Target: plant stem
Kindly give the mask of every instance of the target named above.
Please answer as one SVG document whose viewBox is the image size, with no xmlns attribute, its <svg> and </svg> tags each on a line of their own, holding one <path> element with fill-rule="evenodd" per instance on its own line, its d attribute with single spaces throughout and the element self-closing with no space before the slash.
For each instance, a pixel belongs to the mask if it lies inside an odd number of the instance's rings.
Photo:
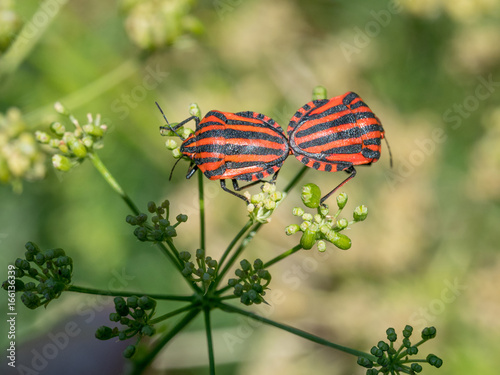
<svg viewBox="0 0 500 375">
<path fill-rule="evenodd" d="M 246 232 L 252 225 L 253 224 L 252 220 L 249 220 L 233 239 L 226 249 L 221 258 L 219 262 L 219 268 L 222 266 L 225 260 L 237 242 Z"/>
<path fill-rule="evenodd" d="M 147 294 L 140 292 L 117 291 L 105 290 L 70 285 L 66 290 L 68 291 L 94 295 L 113 296 L 129 297 L 134 296 L 141 296 L 146 295 L 154 299 L 159 300 L 184 301 L 192 301 L 195 299 L 191 296 L 181 296 L 161 294 Z"/>
<path fill-rule="evenodd" d="M 155 319 L 150 320 L 149 323 L 151 325 L 156 324 L 167 319 L 186 311 L 188 311 L 194 308 L 194 307 L 193 303 L 184 307 L 170 312 L 155 318 Z"/>
<path fill-rule="evenodd" d="M 377 361 L 376 357 L 370 354 L 346 347 L 334 343 L 317 336 L 301 330 L 260 316 L 251 312 L 220 302 L 219 301 L 218 307 L 227 312 L 239 313 L 250 318 L 281 329 L 321 345 L 327 346 L 352 355 L 364 357 L 372 361 Z"/>
<path fill-rule="evenodd" d="M 212 289 L 215 289 L 222 279 L 222 278 L 232 265 L 240 254 L 246 247 L 263 224 L 262 223 L 258 223 L 247 236 L 242 242 L 236 251 L 222 270 L 213 284 Z M 230 252 L 236 243 L 244 234 L 247 230 L 254 223 L 250 220 L 240 231 L 230 244 L 224 253 L 219 263 L 219 267 L 221 267 L 223 262 Z M 308 169 L 305 165 L 294 177 L 290 183 L 285 187 L 284 192 L 287 193 L 295 186 Z M 220 294 L 227 290 L 229 286 L 227 286 L 217 291 L 216 294 Z"/>
<path fill-rule="evenodd" d="M 8 50 L 0 59 L 0 81 L 4 81 L 4 76 L 8 75 L 14 72 L 30 52 L 37 43 L 58 13 L 67 0 L 60 0 L 56 2 L 52 0 L 45 0 L 34 14 L 31 20 L 25 24 L 15 40 Z M 34 20 L 37 15 L 41 15 L 45 18 L 44 22 L 39 22 L 35 25 L 32 20 Z"/>
<path fill-rule="evenodd" d="M 199 197 L 200 219 L 200 248 L 206 251 L 206 240 L 205 233 L 206 235 L 205 224 L 205 216 L 204 193 L 204 179 L 203 181 L 204 176 L 201 170 L 198 170 L 198 187 Z"/>
<path fill-rule="evenodd" d="M 306 172 L 309 168 L 307 166 L 303 166 L 302 168 L 294 177 L 285 188 L 283 192 L 287 193 L 297 184 L 300 179 Z"/>
<path fill-rule="evenodd" d="M 195 318 L 201 310 L 192 305 L 193 309 L 188 313 L 168 332 L 163 336 L 152 350 L 139 362 L 137 364 L 133 370 L 131 375 L 137 375 L 142 374 L 144 370 L 152 361 L 156 356 L 163 348 L 163 347 Z"/>
<path fill-rule="evenodd" d="M 208 349 L 209 361 L 209 367 L 210 375 L 215 375 L 215 365 L 214 352 L 212 336 L 211 328 L 210 315 L 210 309 L 207 305 L 204 309 L 205 324 L 207 340 Z"/>
<path fill-rule="evenodd" d="M 139 215 L 140 212 L 132 200 L 128 196 L 115 179 L 103 163 L 97 154 L 97 153 L 92 152 L 88 154 L 88 155 L 94 166 L 99 172 L 114 191 L 118 193 L 122 198 L 135 215 Z"/>
<path fill-rule="evenodd" d="M 300 244 L 288 250 L 276 257 L 267 262 L 263 265 L 263 268 L 267 268 L 281 260 L 298 251 L 302 249 L 302 247 Z"/>
<path fill-rule="evenodd" d="M 214 289 L 222 279 L 225 274 L 230 268 L 244 249 L 245 249 L 253 238 L 257 231 L 263 224 L 258 222 L 250 231 L 247 236 L 243 239 L 241 243 L 229 260 L 225 266 L 219 274 L 214 284 Z"/>
</svg>

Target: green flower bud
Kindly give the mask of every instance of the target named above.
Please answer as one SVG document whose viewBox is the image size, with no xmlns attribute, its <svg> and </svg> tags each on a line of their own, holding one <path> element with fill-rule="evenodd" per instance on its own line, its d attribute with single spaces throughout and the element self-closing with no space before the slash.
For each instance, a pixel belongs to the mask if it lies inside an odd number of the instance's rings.
<svg viewBox="0 0 500 375">
<path fill-rule="evenodd" d="M 147 204 L 147 206 L 148 212 L 153 213 L 155 213 L 157 209 L 157 207 L 155 203 L 156 202 L 150 201 Z"/>
<path fill-rule="evenodd" d="M 443 361 L 438 357 L 433 354 L 429 354 L 426 358 L 426 361 L 431 365 L 437 368 L 441 367 L 443 363 Z"/>
<path fill-rule="evenodd" d="M 113 337 L 113 331 L 110 327 L 104 326 L 102 326 L 98 328 L 95 334 L 95 337 L 100 340 L 107 340 Z"/>
<path fill-rule="evenodd" d="M 351 242 L 350 238 L 345 235 L 340 233 L 336 233 L 336 236 L 332 242 L 334 245 L 343 250 L 346 250 L 350 248 L 351 246 Z"/>
<path fill-rule="evenodd" d="M 299 207 L 295 207 L 294 209 L 293 207 L 292 214 L 295 216 L 300 216 L 300 217 L 304 215 L 304 211 L 303 209 Z"/>
<path fill-rule="evenodd" d="M 179 214 L 178 216 L 177 214 L 176 220 L 179 222 L 186 222 L 188 220 L 188 216 L 183 214 Z"/>
<path fill-rule="evenodd" d="M 348 221 L 344 218 L 341 219 L 336 222 L 336 227 L 340 229 L 341 230 L 346 229 L 348 225 Z"/>
<path fill-rule="evenodd" d="M 40 250 L 38 246 L 34 243 L 30 241 L 25 244 L 25 246 L 26 250 L 31 253 L 35 254 L 39 252 L 40 252 Z"/>
<path fill-rule="evenodd" d="M 254 195 L 251 196 L 251 203 L 254 203 L 252 204 L 257 205 L 265 199 L 264 195 L 261 191 L 261 193 Z"/>
<path fill-rule="evenodd" d="M 36 131 L 35 133 L 35 137 L 38 142 L 43 144 L 47 144 L 50 142 L 51 138 L 47 133 L 40 131 Z"/>
<path fill-rule="evenodd" d="M 327 99 L 327 91 L 325 87 L 321 86 L 315 86 L 312 93 L 312 99 L 315 100 L 320 100 Z"/>
<path fill-rule="evenodd" d="M 397 339 L 397 335 L 394 328 L 388 328 L 386 331 L 387 339 L 392 342 L 395 342 Z"/>
<path fill-rule="evenodd" d="M 254 261 L 254 265 L 253 265 L 255 270 L 259 270 L 262 269 L 262 268 L 264 264 L 262 260 L 258 258 Z"/>
<path fill-rule="evenodd" d="M 368 210 L 366 206 L 362 205 L 363 206 L 359 206 L 354 210 L 353 217 L 356 222 L 365 220 L 368 214 Z"/>
<path fill-rule="evenodd" d="M 50 130 L 57 135 L 63 135 L 66 131 L 66 130 L 65 126 L 58 122 L 54 122 L 50 124 Z"/>
<path fill-rule="evenodd" d="M 317 242 L 317 245 L 318 251 L 322 252 L 326 251 L 326 243 L 323 241 L 321 240 Z"/>
<path fill-rule="evenodd" d="M 302 219 L 305 221 L 311 222 L 313 221 L 313 217 L 312 214 L 308 213 L 306 213 L 302 215 Z"/>
<path fill-rule="evenodd" d="M 417 363 L 412 363 L 411 366 L 411 370 L 415 372 L 416 373 L 420 373 L 422 370 L 423 369 L 421 365 Z"/>
<path fill-rule="evenodd" d="M 406 325 L 403 331 L 403 335 L 405 338 L 409 338 L 411 335 L 413 331 L 413 327 L 409 325 Z"/>
<path fill-rule="evenodd" d="M 281 200 L 283 199 L 283 195 L 280 191 L 276 191 L 271 194 L 270 195 L 270 199 L 271 199 L 276 202 Z"/>
<path fill-rule="evenodd" d="M 87 149 L 91 149 L 93 147 L 94 143 L 93 139 L 90 137 L 88 136 L 86 136 L 82 138 L 81 141 L 83 144 Z"/>
<path fill-rule="evenodd" d="M 25 291 L 21 297 L 21 301 L 22 301 L 24 305 L 30 309 L 35 309 L 40 306 L 41 302 L 39 297 L 38 296 L 38 295 L 33 292 L 29 291 Z"/>
<path fill-rule="evenodd" d="M 138 306 L 145 310 L 149 310 L 153 309 L 156 305 L 156 301 L 153 299 L 147 296 L 143 296 L 138 299 Z"/>
<path fill-rule="evenodd" d="M 55 169 L 62 171 L 68 171 L 71 169 L 72 165 L 69 159 L 66 157 L 59 154 L 56 154 L 52 156 L 52 162 Z"/>
<path fill-rule="evenodd" d="M 431 339 L 435 337 L 437 332 L 435 327 L 427 327 L 425 328 L 424 328 L 421 335 L 422 339 L 427 340 Z"/>
<path fill-rule="evenodd" d="M 338 195 L 336 199 L 337 200 L 337 204 L 339 209 L 343 209 L 345 206 L 348 200 L 348 196 L 346 193 L 342 193 Z"/>
<path fill-rule="evenodd" d="M 65 107 L 60 102 L 56 102 L 54 105 L 54 108 L 56 111 L 57 112 L 64 115 L 68 115 L 69 113 Z"/>
<path fill-rule="evenodd" d="M 154 327 L 147 325 L 146 325 L 141 328 L 141 332 L 143 335 L 150 336 L 150 337 L 154 335 L 155 331 Z"/>
<path fill-rule="evenodd" d="M 265 199 L 264 202 L 264 207 L 268 210 L 274 210 L 276 207 L 276 202 L 270 199 Z"/>
<path fill-rule="evenodd" d="M 120 297 L 115 297 L 114 299 L 115 309 L 117 313 L 121 316 L 127 316 L 129 313 L 129 309 L 124 298 Z"/>
<path fill-rule="evenodd" d="M 363 367 L 368 368 L 372 368 L 373 366 L 373 362 L 370 360 L 364 357 L 358 357 L 357 362 L 357 364 Z"/>
<path fill-rule="evenodd" d="M 299 227 L 301 231 L 305 232 L 307 228 L 310 228 L 308 227 L 312 224 L 308 221 L 303 221 L 305 222 L 301 223 Z"/>
<path fill-rule="evenodd" d="M 379 357 L 377 360 L 377 364 L 382 365 L 380 366 L 387 367 L 385 366 L 389 365 L 390 361 L 387 357 L 383 356 L 385 357 Z"/>
<path fill-rule="evenodd" d="M 410 346 L 407 350 L 408 355 L 414 355 L 418 354 L 418 347 L 414 346 Z"/>
<path fill-rule="evenodd" d="M 387 343 L 383 341 L 379 341 L 377 345 L 379 349 L 380 348 L 383 351 L 388 351 L 390 347 Z"/>
<path fill-rule="evenodd" d="M 84 132 L 89 135 L 96 137 L 102 137 L 104 134 L 104 129 L 100 127 L 93 124 L 86 124 L 82 126 Z"/>
<path fill-rule="evenodd" d="M 319 214 L 315 214 L 313 218 L 314 218 L 315 223 L 319 224 L 320 223 L 323 221 L 323 217 Z"/>
<path fill-rule="evenodd" d="M 134 309 L 138 306 L 138 297 L 136 296 L 132 296 L 127 298 L 127 306 Z"/>
<path fill-rule="evenodd" d="M 329 209 L 328 205 L 325 204 L 321 206 L 320 205 L 319 210 L 320 214 L 324 217 L 328 215 L 329 213 Z"/>
<path fill-rule="evenodd" d="M 130 358 L 135 354 L 136 348 L 134 345 L 129 345 L 123 352 L 123 356 L 126 358 Z"/>
<path fill-rule="evenodd" d="M 87 154 L 87 150 L 86 148 L 80 140 L 75 140 L 68 142 L 69 147 L 76 157 L 81 158 L 79 159 L 84 158 Z"/>
<path fill-rule="evenodd" d="M 370 368 L 372 369 L 368 369 L 366 372 L 366 375 L 377 375 L 379 374 L 379 370 L 374 368 Z"/>
<path fill-rule="evenodd" d="M 304 232 L 300 240 L 300 245 L 306 250 L 308 250 L 312 248 L 316 242 L 317 234 L 317 232 L 312 230 L 308 227 Z"/>
<path fill-rule="evenodd" d="M 376 346 L 373 346 L 370 351 L 371 354 L 377 357 L 381 357 L 385 354 L 384 353 L 381 349 Z"/>
<path fill-rule="evenodd" d="M 302 191 L 301 197 L 303 202 L 306 207 L 311 208 L 316 208 L 320 206 L 321 194 L 321 192 L 318 186 L 312 183 L 310 183 L 303 186 Z"/>
<path fill-rule="evenodd" d="M 286 227 L 285 230 L 286 235 L 290 235 L 294 234 L 300 230 L 300 226 L 296 224 L 293 224 Z"/>
<path fill-rule="evenodd" d="M 120 321 L 121 317 L 118 313 L 114 312 L 115 313 L 110 313 L 109 316 L 109 320 L 113 322 L 116 322 Z"/>
<path fill-rule="evenodd" d="M 248 260 L 244 259 L 240 262 L 240 266 L 241 265 L 243 271 L 248 271 L 252 268 L 250 262 Z"/>
<path fill-rule="evenodd" d="M 175 148 L 177 149 L 172 150 L 172 154 L 175 159 L 178 159 L 182 157 L 183 155 L 180 150 L 180 148 Z"/>
<path fill-rule="evenodd" d="M 166 149 L 167 148 L 169 150 L 173 150 L 179 147 L 176 141 L 172 139 L 170 139 L 165 142 Z"/>
<path fill-rule="evenodd" d="M 191 103 L 189 109 L 189 113 L 191 116 L 195 116 L 199 118 L 203 117 L 202 116 L 201 111 L 199 107 L 196 103 Z"/>
</svg>

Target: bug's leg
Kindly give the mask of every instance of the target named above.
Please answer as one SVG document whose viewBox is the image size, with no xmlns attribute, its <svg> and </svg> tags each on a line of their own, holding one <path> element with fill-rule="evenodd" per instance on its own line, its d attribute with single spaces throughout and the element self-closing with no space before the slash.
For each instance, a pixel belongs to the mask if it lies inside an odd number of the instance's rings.
<svg viewBox="0 0 500 375">
<path fill-rule="evenodd" d="M 197 165 L 192 162 L 191 162 L 190 166 L 188 170 L 188 172 L 186 176 L 186 179 L 190 179 L 198 169 L 198 165 Z"/>
<path fill-rule="evenodd" d="M 245 201 L 247 203 L 245 204 L 250 204 L 250 202 L 246 197 L 231 190 L 226 187 L 225 180 L 220 179 L 222 180 L 220 180 L 221 187 L 223 190 Z M 234 181 L 236 180 L 233 180 L 233 187 L 234 185 Z M 237 187 L 237 182 L 236 185 Z"/>
<path fill-rule="evenodd" d="M 327 199 L 337 190 L 356 175 L 356 171 L 354 167 L 352 166 L 351 166 L 344 171 L 351 174 L 348 177 L 336 187 L 331 191 L 323 197 L 321 198 L 320 203 L 322 205 L 323 205 L 325 200 Z"/>
<path fill-rule="evenodd" d="M 250 183 L 246 185 L 240 187 L 237 180 L 236 179 L 232 179 L 232 182 L 234 190 L 239 191 L 246 188 L 250 187 L 262 182 L 266 182 L 262 180 L 257 180 Z"/>
</svg>

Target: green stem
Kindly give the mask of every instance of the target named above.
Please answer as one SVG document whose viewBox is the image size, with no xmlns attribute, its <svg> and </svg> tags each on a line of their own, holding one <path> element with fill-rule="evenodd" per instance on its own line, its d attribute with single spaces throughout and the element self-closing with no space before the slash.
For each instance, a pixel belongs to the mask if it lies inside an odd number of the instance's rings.
<svg viewBox="0 0 500 375">
<path fill-rule="evenodd" d="M 243 250 L 246 248 L 253 238 L 258 230 L 263 224 L 261 223 L 257 223 L 244 239 L 243 239 L 241 243 L 217 277 L 214 283 L 214 290 L 223 277 L 231 267 L 237 259 Z M 219 292 L 216 293 L 219 294 Z"/>
<path fill-rule="evenodd" d="M 265 263 L 263 266 L 264 269 L 269 267 L 279 261 L 298 251 L 302 249 L 302 247 L 300 244 L 288 250 L 276 257 Z"/>
<path fill-rule="evenodd" d="M 200 219 L 200 248 L 206 251 L 206 238 L 205 233 L 206 235 L 205 224 L 205 216 L 204 193 L 204 175 L 200 169 L 198 172 L 198 187 L 199 197 Z"/>
<path fill-rule="evenodd" d="M 156 324 L 174 316 L 186 311 L 188 311 L 194 308 L 194 307 L 193 303 L 182 308 L 172 311 L 149 321 L 150 326 L 151 325 Z"/>
<path fill-rule="evenodd" d="M 306 172 L 309 168 L 310 167 L 304 166 L 302 168 L 294 177 L 285 188 L 283 192 L 288 193 L 298 182 Z"/>
<path fill-rule="evenodd" d="M 56 2 L 52 0 L 45 0 L 34 14 L 31 20 L 26 23 L 13 43 L 5 54 L 0 59 L 0 81 L 4 81 L 4 76 L 11 74 L 17 69 L 24 59 L 28 56 L 30 52 L 40 39 L 53 20 L 58 14 L 62 7 L 69 0 L 60 0 Z M 40 22 L 35 25 L 33 21 L 39 14 L 46 18 L 44 22 Z"/>
<path fill-rule="evenodd" d="M 70 285 L 66 290 L 69 291 L 94 295 L 113 296 L 129 297 L 134 296 L 141 296 L 146 295 L 154 299 L 159 300 L 184 301 L 193 301 L 195 297 L 189 296 L 181 296 L 161 294 L 147 294 L 140 292 L 117 291 L 105 290 Z"/>
<path fill-rule="evenodd" d="M 208 349 L 209 361 L 209 369 L 210 375 L 215 375 L 215 365 L 214 352 L 212 336 L 210 317 L 210 308 L 205 306 L 204 310 L 205 324 L 207 340 Z"/>
<path fill-rule="evenodd" d="M 163 348 L 173 338 L 193 320 L 197 316 L 200 311 L 201 310 L 192 305 L 193 309 L 188 313 L 168 332 L 163 336 L 151 351 L 139 362 L 137 364 L 133 370 L 131 375 L 138 375 L 142 374 L 144 370 L 152 361 L 156 356 Z"/>
<path fill-rule="evenodd" d="M 97 154 L 93 152 L 88 154 L 89 158 L 92 162 L 94 166 L 99 172 L 114 191 L 118 193 L 122 198 L 135 215 L 139 215 L 140 211 L 139 210 L 134 203 L 128 196 L 115 179 L 103 163 Z"/>
<path fill-rule="evenodd" d="M 219 268 L 222 266 L 225 260 L 235 245 L 239 240 L 253 224 L 252 220 L 249 220 L 233 239 L 223 254 L 219 262 Z"/>
<path fill-rule="evenodd" d="M 239 247 L 230 259 L 227 264 L 223 269 L 213 284 L 212 290 L 215 289 L 222 279 L 224 275 L 229 269 L 240 254 L 245 248 L 249 243 L 257 232 L 261 227 L 263 223 L 258 223 L 242 242 Z M 224 253 L 219 263 L 219 267 L 221 267 L 223 262 L 230 252 L 236 243 L 252 225 L 252 221 L 249 221 L 242 229 L 230 244 Z M 297 184 L 301 177 L 305 174 L 309 167 L 303 166 L 301 170 L 297 173 L 290 183 L 285 187 L 284 192 L 287 193 Z M 220 294 L 228 289 L 228 285 L 220 290 L 217 291 L 216 294 Z"/>
<path fill-rule="evenodd" d="M 251 312 L 220 302 L 218 303 L 218 307 L 227 312 L 238 313 L 260 322 L 276 327 L 321 345 L 327 346 L 346 353 L 359 357 L 359 356 L 364 357 L 372 361 L 377 361 L 376 357 L 370 354 L 346 347 L 334 343 L 317 336 L 293 327 L 262 317 Z"/>
</svg>

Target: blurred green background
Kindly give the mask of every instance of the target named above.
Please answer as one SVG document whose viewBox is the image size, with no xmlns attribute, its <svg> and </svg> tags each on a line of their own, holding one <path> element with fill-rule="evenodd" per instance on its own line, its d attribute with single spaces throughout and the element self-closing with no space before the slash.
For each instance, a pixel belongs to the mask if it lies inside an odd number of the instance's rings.
<svg viewBox="0 0 500 375">
<path fill-rule="evenodd" d="M 158 100 L 171 122 L 186 119 L 190 102 L 197 102 L 204 113 L 212 109 L 232 112 L 251 110 L 273 117 L 284 129 L 295 111 L 310 100 L 313 86 L 324 85 L 331 97 L 355 90 L 382 120 L 395 162 L 391 171 L 385 144 L 381 160 L 369 168 L 358 168 L 358 176 L 343 188 L 350 195 L 346 213 L 361 203 L 369 207 L 369 218 L 349 231 L 354 246 L 344 253 L 331 245 L 323 256 L 314 250 L 300 252 L 275 266 L 271 288 L 277 296 L 271 306 L 254 309 L 261 314 L 320 335 L 332 341 L 366 351 L 382 339 L 388 326 L 400 331 L 409 323 L 418 331 L 433 324 L 438 330 L 437 338 L 422 348 L 422 357 L 433 351 L 445 361 L 440 370 L 425 365 L 424 374 L 494 374 L 500 349 L 500 259 L 499 255 L 500 191 L 500 3 L 495 0 L 358 1 L 298 0 L 132 1 L 110 2 L 66 0 L 14 2 L 0 0 L 0 44 L 5 51 L 0 58 L 0 169 L 0 274 L 4 281 L 8 264 L 23 254 L 25 241 L 32 240 L 44 248 L 62 247 L 75 260 L 74 284 L 155 293 L 187 292 L 185 286 L 156 248 L 137 241 L 123 218 L 130 212 L 87 161 L 67 173 L 55 172 L 47 158 L 20 156 L 21 135 L 8 129 L 15 123 L 29 131 L 44 129 L 57 118 L 52 103 L 62 101 L 82 123 L 87 113 L 100 113 L 110 129 L 100 156 L 132 199 L 143 209 L 148 201 L 171 200 L 174 213 L 188 213 L 190 221 L 179 228 L 178 248 L 193 251 L 198 247 L 197 182 L 184 179 L 187 163 L 178 165 L 171 182 L 167 180 L 174 161 L 157 129 L 164 122 L 154 103 Z M 214 315 L 216 360 L 220 374 L 364 374 L 353 358 L 268 327 L 254 327 L 244 320 L 218 312 Z M 37 373 L 54 375 L 63 359 L 76 371 L 83 362 L 98 362 L 92 351 L 97 349 L 120 361 L 115 342 L 96 343 L 91 337 L 98 326 L 106 323 L 106 301 L 67 293 L 44 309 L 29 311 L 18 301 L 17 333 L 18 363 L 33 366 L 34 350 L 41 353 L 65 321 L 75 321 L 90 337 L 76 336 Z M 209 254 L 218 257 L 247 219 L 243 203 L 221 191 L 218 182 L 206 182 Z M 150 373 L 206 374 L 207 355 L 201 321 L 169 345 Z M 284 226 L 298 221 L 290 212 L 300 202 L 299 191 L 294 190 L 247 250 L 247 257 L 267 260 L 297 244 L 300 235 L 285 237 Z M 301 182 L 315 182 L 326 192 L 346 176 L 310 170 Z M 277 179 L 281 190 L 302 166 L 290 156 Z M 9 51 L 8 44 L 24 24 L 25 40 Z M 6 331 L 2 328 L 0 339 L 2 349 L 8 343 Z M 122 371 L 119 363 L 107 373 Z M 6 312 L 3 301 L 0 311 L 4 320 Z"/>
</svg>

